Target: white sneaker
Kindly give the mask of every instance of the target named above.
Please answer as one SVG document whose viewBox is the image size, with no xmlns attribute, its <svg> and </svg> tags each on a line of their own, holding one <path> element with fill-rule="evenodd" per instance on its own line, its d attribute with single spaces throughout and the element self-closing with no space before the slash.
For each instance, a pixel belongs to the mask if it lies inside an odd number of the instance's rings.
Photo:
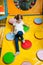
<svg viewBox="0 0 43 65">
<path fill-rule="evenodd" d="M 22 40 L 23 43 L 25 43 L 25 40 Z"/>
<path fill-rule="evenodd" d="M 19 54 L 20 54 L 20 52 L 16 52 L 15 56 Z"/>
</svg>

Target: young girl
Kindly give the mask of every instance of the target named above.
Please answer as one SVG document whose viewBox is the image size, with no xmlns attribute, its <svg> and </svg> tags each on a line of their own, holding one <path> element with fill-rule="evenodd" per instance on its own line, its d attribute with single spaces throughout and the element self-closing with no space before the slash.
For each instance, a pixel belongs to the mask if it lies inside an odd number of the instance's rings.
<svg viewBox="0 0 43 65">
<path fill-rule="evenodd" d="M 23 28 L 24 22 L 21 20 L 23 19 L 22 15 L 17 15 L 16 18 L 16 20 L 13 24 L 13 31 L 15 35 L 15 40 L 14 38 L 16 49 L 16 54 L 19 54 L 19 47 L 18 43 L 19 37 L 24 44 L 25 41 L 23 37 L 24 32 Z"/>
</svg>

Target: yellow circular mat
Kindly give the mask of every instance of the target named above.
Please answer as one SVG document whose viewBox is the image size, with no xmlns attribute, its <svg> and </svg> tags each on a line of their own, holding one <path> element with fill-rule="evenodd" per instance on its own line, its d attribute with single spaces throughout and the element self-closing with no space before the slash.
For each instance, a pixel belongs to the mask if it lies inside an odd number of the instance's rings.
<svg viewBox="0 0 43 65">
<path fill-rule="evenodd" d="M 43 39 L 43 31 L 36 31 L 34 35 L 35 37 L 35 38 L 39 39 Z"/>
</svg>

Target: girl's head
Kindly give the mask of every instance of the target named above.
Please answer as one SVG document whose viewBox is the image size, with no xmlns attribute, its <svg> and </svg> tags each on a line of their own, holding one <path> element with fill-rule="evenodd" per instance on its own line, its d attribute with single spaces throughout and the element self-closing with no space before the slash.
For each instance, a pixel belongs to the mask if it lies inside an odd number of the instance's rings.
<svg viewBox="0 0 43 65">
<path fill-rule="evenodd" d="M 18 21 L 24 18 L 23 17 L 23 16 L 19 14 L 16 16 L 16 20 L 18 20 Z"/>
</svg>

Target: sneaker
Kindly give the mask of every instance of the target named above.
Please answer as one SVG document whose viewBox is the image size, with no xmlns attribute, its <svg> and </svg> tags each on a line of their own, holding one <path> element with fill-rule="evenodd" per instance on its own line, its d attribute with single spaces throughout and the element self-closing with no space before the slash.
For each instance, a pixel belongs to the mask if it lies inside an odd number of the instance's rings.
<svg viewBox="0 0 43 65">
<path fill-rule="evenodd" d="M 20 52 L 16 52 L 15 56 L 19 54 L 20 54 Z"/>
<path fill-rule="evenodd" d="M 23 43 L 25 43 L 25 40 L 22 40 Z"/>
</svg>

